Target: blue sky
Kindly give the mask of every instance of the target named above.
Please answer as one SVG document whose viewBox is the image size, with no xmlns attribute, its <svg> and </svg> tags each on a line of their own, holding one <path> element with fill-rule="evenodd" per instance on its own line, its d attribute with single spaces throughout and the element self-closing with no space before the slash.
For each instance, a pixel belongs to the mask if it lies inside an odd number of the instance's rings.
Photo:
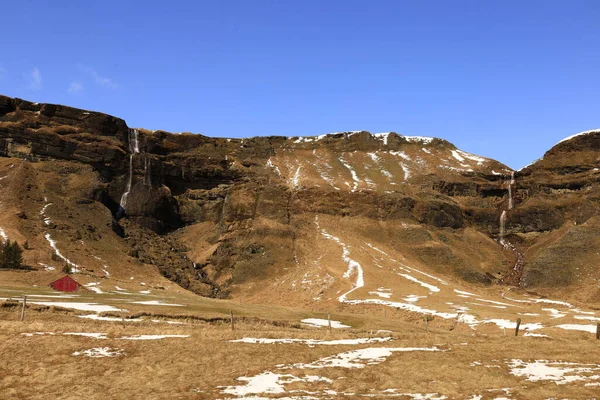
<svg viewBox="0 0 600 400">
<path fill-rule="evenodd" d="M 600 0 L 450 1 L 257 0 L 233 1 L 21 1 L 2 4 L 3 45 L 0 55 L 0 93 L 33 101 L 57 103 L 105 112 L 124 118 L 129 126 L 200 133 L 210 136 L 241 137 L 264 135 L 313 135 L 344 130 L 393 131 L 409 135 L 435 136 L 449 140 L 463 150 L 494 158 L 517 169 L 537 158 L 563 137 L 582 131 L 600 127 Z"/>
</svg>

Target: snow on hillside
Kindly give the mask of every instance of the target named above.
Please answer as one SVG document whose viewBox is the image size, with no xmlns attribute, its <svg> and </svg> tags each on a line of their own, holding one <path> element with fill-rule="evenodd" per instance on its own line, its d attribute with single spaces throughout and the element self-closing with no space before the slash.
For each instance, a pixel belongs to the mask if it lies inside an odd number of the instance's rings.
<svg viewBox="0 0 600 400">
<path fill-rule="evenodd" d="M 600 133 L 600 128 L 598 129 L 594 129 L 586 131 L 581 132 L 570 136 L 563 139 L 556 143 L 553 147 L 559 144 L 570 140 L 576 137 L 593 133 Z"/>
</svg>

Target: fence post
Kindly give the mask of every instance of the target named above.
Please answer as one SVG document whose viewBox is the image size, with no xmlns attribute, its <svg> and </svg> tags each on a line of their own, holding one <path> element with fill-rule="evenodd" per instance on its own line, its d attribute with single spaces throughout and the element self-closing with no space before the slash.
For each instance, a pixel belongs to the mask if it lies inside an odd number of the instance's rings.
<svg viewBox="0 0 600 400">
<path fill-rule="evenodd" d="M 521 318 L 518 318 L 516 321 L 515 336 L 518 336 L 519 329 L 521 322 Z"/>
<path fill-rule="evenodd" d="M 600 322 L 597 323 L 596 335 L 596 339 L 600 340 Z"/>
<path fill-rule="evenodd" d="M 231 330 L 233 331 L 235 330 L 234 321 L 233 312 L 234 311 L 230 310 L 230 316 L 231 326 Z"/>
<path fill-rule="evenodd" d="M 22 311 L 20 321 L 24 321 L 25 316 L 25 312 L 27 297 L 28 296 L 24 295 L 23 302 Z"/>
</svg>

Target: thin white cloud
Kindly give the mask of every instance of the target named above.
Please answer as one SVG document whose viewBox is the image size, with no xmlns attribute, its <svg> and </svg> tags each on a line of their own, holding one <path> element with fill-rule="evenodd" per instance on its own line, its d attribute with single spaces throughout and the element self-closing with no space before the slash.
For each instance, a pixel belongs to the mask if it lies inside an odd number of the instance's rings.
<svg viewBox="0 0 600 400">
<path fill-rule="evenodd" d="M 31 72 L 29 75 L 29 88 L 32 90 L 38 90 L 42 88 L 43 84 L 42 76 L 41 75 L 40 71 L 36 66 Z"/>
<path fill-rule="evenodd" d="M 100 75 L 94 68 L 90 67 L 82 67 L 84 71 L 86 71 L 93 79 L 95 83 L 99 86 L 106 87 L 112 89 L 116 89 L 118 88 L 118 84 L 114 82 L 111 78 Z"/>
<path fill-rule="evenodd" d="M 84 90 L 84 86 L 80 82 L 74 81 L 72 82 L 71 82 L 68 89 L 68 93 L 75 94 L 80 92 Z"/>
</svg>

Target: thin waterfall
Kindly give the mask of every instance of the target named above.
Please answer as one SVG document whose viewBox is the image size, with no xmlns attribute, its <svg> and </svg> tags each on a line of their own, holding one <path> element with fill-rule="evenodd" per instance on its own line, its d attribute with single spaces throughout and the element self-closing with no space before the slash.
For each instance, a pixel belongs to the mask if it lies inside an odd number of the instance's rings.
<svg viewBox="0 0 600 400">
<path fill-rule="evenodd" d="M 504 244 L 504 238 L 506 231 L 505 226 L 506 228 L 506 222 L 507 214 L 505 210 L 503 211 L 502 212 L 500 218 L 500 243 L 503 244 Z"/>
<path fill-rule="evenodd" d="M 153 185 L 152 184 L 151 179 L 151 160 L 150 158 L 146 156 L 144 160 L 144 185 L 149 186 Z"/>
<path fill-rule="evenodd" d="M 511 173 L 511 177 L 508 188 L 508 201 L 509 201 L 508 205 L 508 209 L 511 210 L 513 209 L 513 203 L 512 186 L 515 185 L 515 173 L 513 170 Z"/>
<path fill-rule="evenodd" d="M 127 204 L 128 197 L 130 193 L 132 187 L 133 181 L 133 162 L 134 154 L 139 154 L 139 130 L 133 128 L 129 133 L 129 149 L 130 153 L 129 158 L 129 167 L 128 180 L 126 186 L 125 192 L 121 196 L 119 213 L 123 213 Z"/>
</svg>

